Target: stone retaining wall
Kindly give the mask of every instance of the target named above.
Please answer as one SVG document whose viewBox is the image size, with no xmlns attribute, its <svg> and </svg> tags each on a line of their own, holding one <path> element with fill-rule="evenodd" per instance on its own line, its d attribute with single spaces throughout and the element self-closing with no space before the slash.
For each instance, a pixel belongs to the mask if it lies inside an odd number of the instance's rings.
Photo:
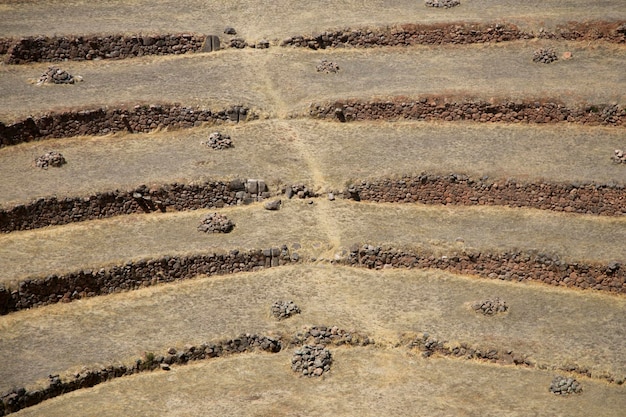
<svg viewBox="0 0 626 417">
<path fill-rule="evenodd" d="M 253 116 L 248 108 L 243 106 L 235 106 L 223 110 L 215 111 L 194 107 L 188 107 L 177 104 L 154 104 L 152 105 L 137 105 L 130 107 L 90 109 L 57 113 L 51 113 L 36 117 L 29 117 L 23 120 L 7 125 L 0 121 L 0 148 L 25 142 L 50 138 L 59 138 L 83 135 L 101 135 L 123 131 L 132 133 L 141 132 L 148 132 L 158 128 L 170 127 L 175 128 L 187 128 L 200 125 L 205 122 L 228 121 L 237 122 L 244 121 Z"/>
<path fill-rule="evenodd" d="M 59 199 L 55 197 L 41 198 L 25 205 L 19 205 L 6 209 L 0 209 L 0 232 L 6 233 L 21 230 L 28 230 L 53 225 L 58 225 L 135 213 L 148 213 L 156 211 L 178 211 L 205 208 L 218 208 L 240 204 L 244 204 L 270 197 L 267 186 L 262 180 L 234 180 L 227 182 L 218 181 L 193 184 L 176 183 L 152 188 L 143 185 L 129 191 L 115 191 L 99 193 L 88 197 L 70 197 Z"/>
<path fill-rule="evenodd" d="M 0 285 L 0 314 L 61 302 L 68 302 L 78 299 L 137 289 L 161 283 L 189 279 L 201 274 L 220 275 L 248 271 L 254 271 L 264 268 L 274 267 L 298 261 L 298 255 L 290 253 L 286 245 L 279 248 L 262 249 L 245 252 L 234 250 L 227 254 L 211 254 L 188 256 L 167 256 L 158 259 L 130 261 L 125 264 L 96 270 L 85 270 L 59 275 L 49 275 L 45 277 L 25 280 L 19 283 L 18 288 L 6 288 Z"/>
<path fill-rule="evenodd" d="M 519 183 L 514 180 L 495 181 L 490 179 L 473 179 L 465 175 L 453 174 L 440 176 L 423 173 L 415 176 L 405 176 L 399 179 L 387 179 L 366 181 L 349 186 L 343 196 L 356 200 L 399 203 L 450 204 L 459 205 L 504 205 L 514 207 L 528 207 L 546 210 L 613 216 L 626 215 L 626 196 L 625 185 L 621 184 L 600 185 L 596 184 L 536 183 Z"/>
<path fill-rule="evenodd" d="M 70 378 L 63 380 L 57 375 L 50 375 L 48 386 L 40 389 L 30 390 L 23 388 L 17 388 L 0 395 L 0 417 L 40 403 L 48 399 L 56 397 L 75 390 L 92 387 L 96 385 L 113 379 L 158 369 L 169 370 L 170 365 L 184 365 L 190 362 L 225 356 L 233 354 L 257 351 L 276 353 L 282 349 L 281 342 L 274 338 L 252 334 L 241 334 L 240 336 L 232 339 L 209 343 L 204 343 L 198 346 L 190 345 L 184 347 L 181 351 L 171 348 L 163 355 L 156 355 L 147 352 L 143 358 L 139 358 L 131 365 L 112 365 L 95 369 L 81 371 Z"/>
<path fill-rule="evenodd" d="M 365 120 L 430 120 L 453 121 L 465 120 L 479 122 L 536 123 L 556 123 L 565 122 L 596 125 L 626 126 L 626 109 L 614 104 L 588 104 L 580 107 L 572 108 L 558 102 L 543 99 L 534 101 L 524 100 L 491 102 L 430 95 L 415 99 L 400 97 L 385 101 L 352 99 L 330 103 L 312 104 L 309 109 L 309 116 L 316 118 L 338 120 L 342 122 Z"/>
<path fill-rule="evenodd" d="M 604 40 L 609 42 L 626 43 L 626 22 L 602 22 L 572 23 L 558 27 L 556 32 L 541 31 L 537 34 L 530 32 L 521 31 L 517 26 L 507 23 L 477 23 L 455 22 L 453 23 L 419 24 L 407 24 L 391 27 L 367 28 L 349 28 L 310 35 L 299 35 L 287 38 L 281 42 L 281 46 L 307 47 L 313 49 L 321 49 L 339 47 L 369 47 L 452 44 L 464 44 L 511 41 L 515 40 L 539 38 L 586 41 Z"/>
<path fill-rule="evenodd" d="M 340 261 L 349 265 L 365 267 L 371 269 L 396 268 L 434 268 L 457 274 L 474 275 L 486 278 L 520 282 L 525 281 L 539 282 L 551 285 L 583 289 L 591 289 L 622 294 L 626 294 L 626 268 L 623 260 L 611 262 L 606 265 L 577 262 L 569 263 L 561 260 L 557 257 L 539 253 L 513 252 L 497 253 L 475 252 L 452 254 L 448 256 L 435 256 L 426 252 L 378 247 L 363 245 L 365 246 L 352 248 L 347 259 Z"/>
<path fill-rule="evenodd" d="M 71 60 L 117 59 L 154 55 L 182 54 L 201 51 L 207 36 L 198 34 L 164 34 L 142 35 L 117 35 L 61 36 L 46 37 L 48 36 L 25 37 L 17 40 L 7 39 L 0 41 L 0 45 L 10 45 L 6 51 L 5 64 L 21 64 L 35 62 L 45 62 Z"/>
</svg>

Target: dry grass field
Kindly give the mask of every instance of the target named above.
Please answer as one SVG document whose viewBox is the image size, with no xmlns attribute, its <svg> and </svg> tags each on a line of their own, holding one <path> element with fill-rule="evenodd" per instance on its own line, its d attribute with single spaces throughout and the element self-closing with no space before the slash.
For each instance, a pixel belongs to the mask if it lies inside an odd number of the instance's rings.
<svg viewBox="0 0 626 417">
<path fill-rule="evenodd" d="M 139 185 L 208 180 L 222 180 L 234 177 L 264 179 L 276 192 L 280 184 L 301 182 L 320 191 L 343 190 L 349 181 L 427 172 L 439 174 L 462 173 L 478 178 L 486 175 L 496 179 L 515 178 L 522 181 L 626 183 L 626 170 L 610 161 L 609 156 L 624 143 L 622 128 L 590 127 L 499 125 L 478 125 L 470 123 L 402 122 L 366 122 L 355 124 L 340 124 L 298 119 L 284 121 L 272 119 L 235 125 L 208 126 L 188 130 L 59 139 L 28 143 L 0 150 L 0 192 L 0 208 L 49 196 L 87 196 L 99 191 L 130 189 Z M 34 159 L 51 149 L 61 152 L 69 162 L 62 170 L 34 170 Z M 201 144 L 215 130 L 232 136 L 236 148 L 223 152 L 217 152 Z"/>
<path fill-rule="evenodd" d="M 336 254 L 359 242 L 400 247 L 419 248 L 442 254 L 469 249 L 483 250 L 492 252 L 511 250 L 542 251 L 570 261 L 610 262 L 626 260 L 626 248 L 621 244 L 626 238 L 626 219 L 553 213 L 498 207 L 468 207 L 382 204 L 341 201 L 318 201 L 311 206 L 302 200 L 287 200 L 278 212 L 265 211 L 260 203 L 242 207 L 147 215 L 131 215 L 0 235 L 0 283 L 13 283 L 28 277 L 38 277 L 53 273 L 73 272 L 79 269 L 121 264 L 130 259 L 144 259 L 175 254 L 225 252 L 231 249 L 253 249 L 300 244 L 298 252 L 309 257 L 333 259 Z M 237 226 L 228 234 L 204 234 L 196 230 L 203 216 L 214 210 L 227 215 Z"/>
<path fill-rule="evenodd" d="M 351 97 L 365 98 L 401 95 L 442 94 L 489 99 L 493 97 L 515 99 L 548 97 L 573 106 L 581 102 L 626 104 L 626 76 L 621 70 L 626 64 L 626 47 L 620 45 L 533 40 L 498 44 L 431 47 L 355 49 L 315 51 L 275 47 L 264 50 L 227 50 L 214 53 L 164 57 L 146 57 L 116 61 L 67 62 L 63 66 L 67 71 L 84 77 L 84 82 L 68 86 L 38 86 L 34 83 L 49 64 L 44 63 L 21 66 L 0 66 L 0 87 L 8 100 L 0 108 L 0 120 L 11 121 L 16 117 L 70 107 L 95 107 L 119 103 L 174 102 L 220 109 L 226 104 L 243 104 L 256 108 L 259 113 L 284 115 L 304 112 L 311 102 Z M 532 51 L 543 46 L 553 46 L 559 53 L 571 51 L 575 58 L 541 66 L 532 61 Z M 338 63 L 340 71 L 334 74 L 318 73 L 315 68 L 322 58 Z"/>
<path fill-rule="evenodd" d="M 284 37 L 342 28 L 442 22 L 509 22 L 527 31 L 554 30 L 561 24 L 594 20 L 626 21 L 624 0 L 564 1 L 462 0 L 461 6 L 445 10 L 424 7 L 423 1 L 226 1 L 106 0 L 96 3 L 79 0 L 0 0 L 0 38 L 34 35 L 74 35 L 104 33 L 216 33 L 225 44 L 224 26 L 233 26 L 246 41 L 270 40 L 270 49 L 225 49 L 218 52 L 56 64 L 85 81 L 74 85 L 34 85 L 49 64 L 0 65 L 0 121 L 9 122 L 53 111 L 164 102 L 220 110 L 235 105 L 247 105 L 259 118 L 236 124 L 227 122 L 188 129 L 45 140 L 0 148 L 0 209 L 46 197 L 87 196 L 100 192 L 176 182 L 261 178 L 274 193 L 288 184 L 303 183 L 321 194 L 317 199 L 284 199 L 280 211 L 265 211 L 262 202 L 222 209 L 128 215 L 0 235 L 0 284 L 15 290 L 24 279 L 168 256 L 270 248 L 285 244 L 300 255 L 300 263 L 250 272 L 191 279 L 0 315 L 0 394 L 17 387 L 42 388 L 51 374 L 70 377 L 84 368 L 131 363 L 143 354 L 255 333 L 288 339 L 305 326 L 327 325 L 366 334 L 377 342 L 366 347 L 331 347 L 334 363 L 321 378 L 303 378 L 290 370 L 292 347 L 277 353 L 244 353 L 126 377 L 59 396 L 16 412 L 15 416 L 302 416 L 307 415 L 338 416 L 622 416 L 626 405 L 626 385 L 608 382 L 606 376 L 626 379 L 626 298 L 622 294 L 480 278 L 436 270 L 400 269 L 366 270 L 331 263 L 356 243 L 425 250 L 441 255 L 470 250 L 497 252 L 518 250 L 543 252 L 567 261 L 626 265 L 626 217 L 570 214 L 523 208 L 372 203 L 326 199 L 326 192 L 343 190 L 354 181 L 428 172 L 531 182 L 610 183 L 626 186 L 626 165 L 609 161 L 614 149 L 626 149 L 624 127 L 454 122 L 385 121 L 342 123 L 309 119 L 309 105 L 337 100 L 440 95 L 466 99 L 554 100 L 570 106 L 614 104 L 626 108 L 626 45 L 594 41 L 530 40 L 488 44 L 314 50 L 278 47 Z M 483 349 L 513 350 L 537 365 L 532 368 L 434 356 L 426 359 L 406 342 L 423 331 L 452 345 L 464 343 Z M 215 210 L 237 224 L 230 234 L 206 234 L 196 231 L 202 217 Z M 548 391 L 554 375 L 571 375 L 583 385 L 583 393 L 566 397 Z M 495 296 L 507 301 L 508 312 L 489 317 L 473 312 L 471 303 Z M 572 53 L 574 58 L 545 65 L 532 62 L 532 53 L 541 46 Z M 33 159 L 49 150 L 60 151 L 69 162 L 59 169 L 37 170 Z M 293 299 L 303 312 L 282 322 L 270 316 L 272 302 Z M 201 144 L 213 130 L 231 135 L 235 148 L 216 152 Z M 338 63 L 340 71 L 331 75 L 315 71 L 322 58 Z M 559 370 L 574 365 L 590 370 L 590 377 Z"/>
</svg>

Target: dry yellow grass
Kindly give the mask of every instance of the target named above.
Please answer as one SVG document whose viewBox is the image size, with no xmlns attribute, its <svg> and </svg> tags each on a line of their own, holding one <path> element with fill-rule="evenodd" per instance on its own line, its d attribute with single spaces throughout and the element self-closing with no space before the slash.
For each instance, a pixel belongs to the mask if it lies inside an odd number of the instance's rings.
<svg viewBox="0 0 626 417">
<path fill-rule="evenodd" d="M 263 209 L 262 204 L 218 210 L 236 223 L 234 231 L 228 234 L 205 234 L 195 230 L 204 214 L 212 210 L 128 216 L 0 235 L 0 283 L 13 283 L 28 276 L 36 276 L 123 263 L 128 260 L 178 254 L 274 247 L 297 242 L 303 245 L 300 254 L 331 259 L 339 252 L 355 243 L 385 244 L 400 247 L 421 248 L 440 253 L 473 249 L 490 251 L 519 250 L 537 250 L 558 255 L 564 260 L 605 262 L 626 260 L 626 252 L 622 243 L 626 238 L 626 219 L 562 214 L 535 210 L 494 207 L 455 207 L 361 203 L 339 200 L 332 202 L 320 199 L 311 206 L 302 200 L 286 200 L 280 211 L 270 212 Z M 461 237 L 465 242 L 456 242 Z"/>
<path fill-rule="evenodd" d="M 538 415 L 586 417 L 592 415 L 621 416 L 626 403 L 623 387 L 610 386 L 594 381 L 583 380 L 583 395 L 563 399 L 549 392 L 548 387 L 553 376 L 551 372 L 493 366 L 442 359 L 426 360 L 397 350 L 383 351 L 366 348 L 344 349 L 333 349 L 334 364 L 331 373 L 321 380 L 296 377 L 289 369 L 290 352 L 258 355 L 248 354 L 176 368 L 172 371 L 146 374 L 120 379 L 85 390 L 74 392 L 19 412 L 17 416 L 153 416 L 347 416 L 500 416 L 520 416 Z"/>
<path fill-rule="evenodd" d="M 527 355 L 539 363 L 560 366 L 572 364 L 588 367 L 596 377 L 607 371 L 618 377 L 626 376 L 626 348 L 622 342 L 626 336 L 626 299 L 604 294 L 574 291 L 537 285 L 523 285 L 507 282 L 478 280 L 437 271 L 411 270 L 374 271 L 326 265 L 300 265 L 221 277 L 203 278 L 36 309 L 23 311 L 0 317 L 0 391 L 13 385 L 32 384 L 50 374 L 101 364 L 128 362 L 148 351 L 162 353 L 170 347 L 234 337 L 243 332 L 263 334 L 293 334 L 305 325 L 333 325 L 366 333 L 377 342 L 378 348 L 386 349 L 398 342 L 403 334 L 425 331 L 442 340 L 465 342 L 482 347 L 508 349 Z M 496 296 L 503 298 L 511 308 L 505 315 L 485 317 L 473 312 L 468 305 L 475 301 Z M 292 299 L 301 307 L 302 313 L 280 323 L 269 316 L 271 303 L 280 299 Z"/>
<path fill-rule="evenodd" d="M 321 189 L 343 189 L 351 179 L 377 178 L 425 172 L 446 174 L 452 172 L 469 174 L 477 178 L 487 175 L 493 178 L 516 178 L 523 181 L 571 181 L 626 184 L 626 168 L 610 162 L 610 155 L 624 144 L 622 129 L 601 127 L 494 125 L 455 123 L 401 122 L 397 123 L 373 122 L 342 124 L 310 120 L 275 120 L 234 125 L 228 124 L 184 130 L 143 134 L 60 139 L 29 143 L 0 149 L 0 207 L 48 196 L 85 196 L 96 192 L 135 187 L 140 184 L 160 184 L 203 179 L 262 178 L 270 185 L 303 182 Z M 61 152 L 69 162 L 60 169 L 41 170 L 34 166 L 35 158 L 52 149 Z M 232 135 L 236 148 L 224 151 L 214 151 L 200 144 L 214 130 Z"/>
<path fill-rule="evenodd" d="M 466 0 L 460 7 L 444 10 L 425 7 L 422 1 L 398 0 L 392 2 L 347 0 L 331 7 L 323 0 L 304 0 L 264 2 L 246 0 L 205 2 L 200 0 L 189 0 L 182 9 L 180 3 L 170 0 L 137 0 L 121 2 L 113 0 L 107 0 L 96 3 L 80 0 L 62 1 L 58 0 L 32 1 L 3 0 L 0 5 L 4 18 L 0 26 L 0 36 L 109 32 L 144 32 L 159 31 L 182 32 L 192 31 L 223 36 L 223 27 L 230 25 L 236 28 L 239 35 L 252 40 L 282 38 L 289 35 L 321 31 L 335 27 L 405 23 L 429 23 L 445 21 L 512 21 L 527 29 L 537 30 L 541 27 L 551 28 L 554 24 L 577 20 L 600 19 L 626 19 L 626 13 L 620 0 L 606 0 L 592 7 L 585 0 L 553 1 L 528 0 L 523 2 L 508 0 Z M 46 9 L 46 19 L 41 19 L 41 9 Z"/>
<path fill-rule="evenodd" d="M 283 114 L 304 111 L 311 102 L 342 98 L 398 95 L 449 94 L 486 99 L 493 97 L 518 98 L 548 97 L 561 100 L 571 106 L 581 102 L 626 104 L 626 81 L 622 75 L 626 62 L 625 46 L 532 40 L 491 45 L 476 45 L 433 47 L 354 49 L 317 51 L 296 49 L 272 48 L 265 50 L 226 50 L 218 53 L 170 57 L 146 57 L 133 60 L 62 63 L 63 68 L 73 74 L 82 75 L 86 81 L 73 85 L 38 86 L 28 81 L 39 77 L 48 64 L 0 67 L 0 90 L 4 91 L 0 112 L 0 119 L 5 121 L 58 108 L 112 105 L 123 102 L 178 101 L 185 104 L 219 108 L 227 104 L 243 104 L 253 106 L 262 113 Z M 532 53 L 536 48 L 552 44 L 560 52 L 570 49 L 575 59 L 543 65 L 532 62 Z M 316 66 L 323 58 L 337 63 L 341 69 L 337 74 L 317 73 Z"/>
</svg>

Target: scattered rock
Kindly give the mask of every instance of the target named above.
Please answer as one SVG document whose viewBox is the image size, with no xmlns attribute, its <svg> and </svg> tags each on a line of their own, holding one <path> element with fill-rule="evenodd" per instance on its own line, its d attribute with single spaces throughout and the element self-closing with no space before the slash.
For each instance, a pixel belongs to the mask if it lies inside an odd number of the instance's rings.
<svg viewBox="0 0 626 417">
<path fill-rule="evenodd" d="M 301 331 L 296 333 L 290 343 L 292 345 L 302 345 L 306 344 L 325 345 L 331 344 L 336 345 L 366 346 L 375 342 L 367 336 L 354 331 L 347 331 L 336 326 L 313 326 L 311 327 L 306 327 Z"/>
<path fill-rule="evenodd" d="M 266 49 L 270 47 L 270 42 L 264 39 L 262 40 L 261 40 L 254 46 L 258 49 Z"/>
<path fill-rule="evenodd" d="M 615 149 L 617 150 L 614 150 L 614 154 L 611 158 L 614 163 L 619 164 L 626 164 L 626 154 L 623 150 L 619 149 Z"/>
<path fill-rule="evenodd" d="M 232 231 L 234 227 L 234 223 L 225 216 L 217 213 L 210 213 L 205 216 L 200 224 L 197 229 L 199 231 L 209 233 L 228 233 Z"/>
<path fill-rule="evenodd" d="M 169 371 L 171 369 L 169 365 L 165 363 L 161 363 L 160 366 L 161 369 L 165 371 Z"/>
<path fill-rule="evenodd" d="M 573 55 L 571 52 L 567 51 L 563 53 L 561 57 L 564 60 L 572 59 Z"/>
<path fill-rule="evenodd" d="M 280 320 L 288 318 L 296 314 L 300 314 L 301 312 L 300 308 L 292 301 L 284 301 L 280 300 L 273 303 L 271 309 L 272 316 Z"/>
<path fill-rule="evenodd" d="M 424 3 L 428 7 L 443 8 L 451 8 L 460 5 L 460 1 L 458 0 L 428 0 Z"/>
<path fill-rule="evenodd" d="M 293 371 L 300 373 L 304 376 L 313 377 L 319 377 L 324 373 L 329 371 L 332 363 L 332 357 L 331 352 L 322 345 L 306 345 L 295 351 L 292 360 L 292 364 L 291 366 Z"/>
<path fill-rule="evenodd" d="M 308 189 L 308 187 L 303 184 L 295 184 L 286 187 L 282 191 L 286 196 L 289 200 L 295 196 L 301 199 L 312 197 L 316 197 L 317 196 L 312 190 Z"/>
<path fill-rule="evenodd" d="M 279 210 L 282 202 L 281 202 L 280 198 L 279 200 L 275 200 L 265 203 L 264 208 L 267 210 L 276 211 L 274 210 Z"/>
<path fill-rule="evenodd" d="M 205 144 L 210 147 L 217 150 L 232 148 L 233 144 L 230 136 L 223 134 L 219 132 L 214 132 L 209 135 L 207 142 L 202 142 L 202 144 Z"/>
<path fill-rule="evenodd" d="M 73 84 L 78 81 L 82 81 L 82 77 L 78 76 L 74 77 L 66 71 L 58 68 L 54 66 L 50 66 L 40 77 L 38 80 L 37 85 L 48 84 Z"/>
<path fill-rule="evenodd" d="M 41 168 L 46 169 L 50 166 L 55 167 L 60 167 L 67 163 L 65 159 L 61 153 L 54 151 L 49 151 L 35 160 L 36 166 Z"/>
<path fill-rule="evenodd" d="M 236 29 L 232 27 L 228 26 L 224 28 L 224 33 L 230 35 L 236 35 L 237 33 Z"/>
<path fill-rule="evenodd" d="M 339 66 L 335 63 L 324 59 L 318 64 L 316 68 L 318 73 L 319 72 L 330 73 L 335 73 L 339 71 Z"/>
<path fill-rule="evenodd" d="M 550 388 L 550 392 L 559 395 L 564 395 L 577 394 L 582 392 L 582 387 L 580 383 L 573 378 L 560 376 L 555 376 L 551 383 Z"/>
<path fill-rule="evenodd" d="M 556 52 L 551 48 L 541 48 L 533 52 L 533 62 L 544 63 L 548 64 L 558 60 Z"/>
<path fill-rule="evenodd" d="M 247 42 L 244 39 L 240 38 L 234 38 L 230 40 L 230 46 L 237 49 L 242 49 L 248 46 Z"/>
<path fill-rule="evenodd" d="M 328 199 L 329 201 L 333 201 L 335 200 L 335 196 L 334 193 L 330 192 L 329 194 L 328 192 Z"/>
<path fill-rule="evenodd" d="M 508 309 L 507 303 L 497 297 L 495 298 L 476 302 L 472 304 L 472 309 L 485 315 L 494 315 L 498 313 L 506 312 Z"/>
</svg>

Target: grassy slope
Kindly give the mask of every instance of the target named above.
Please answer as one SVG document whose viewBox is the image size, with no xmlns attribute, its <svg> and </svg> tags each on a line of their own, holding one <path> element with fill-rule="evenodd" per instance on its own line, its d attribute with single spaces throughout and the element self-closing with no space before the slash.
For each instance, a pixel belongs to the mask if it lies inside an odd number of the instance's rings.
<svg viewBox="0 0 626 417">
<path fill-rule="evenodd" d="M 425 331 L 442 340 L 468 342 L 479 346 L 501 348 L 528 355 L 535 361 L 561 366 L 573 363 L 588 367 L 595 376 L 607 371 L 619 376 L 626 376 L 625 347 L 621 342 L 626 336 L 626 302 L 625 298 L 541 286 L 478 280 L 436 271 L 372 271 L 343 267 L 305 265 L 221 277 L 203 278 L 65 304 L 59 304 L 0 317 L 0 352 L 13 354 L 0 354 L 0 390 L 15 384 L 31 384 L 49 374 L 79 369 L 83 365 L 133 360 L 147 351 L 164 352 L 171 346 L 181 347 L 188 343 L 196 344 L 221 338 L 233 337 L 243 332 L 264 334 L 275 333 L 293 334 L 304 325 L 334 325 L 367 333 L 383 348 L 395 345 L 402 334 Z M 486 317 L 474 313 L 468 306 L 474 301 L 495 296 L 503 298 L 511 307 L 506 315 Z M 302 314 L 278 323 L 268 315 L 271 304 L 278 299 L 292 299 L 302 308 Z"/>
<path fill-rule="evenodd" d="M 73 74 L 82 75 L 86 81 L 75 85 L 37 86 L 31 82 L 40 76 L 48 64 L 0 67 L 0 90 L 6 91 L 0 108 L 0 118 L 6 121 L 60 107 L 112 105 L 116 103 L 167 100 L 218 108 L 224 105 L 241 103 L 279 114 L 305 110 L 310 102 L 338 98 L 398 95 L 451 94 L 488 99 L 495 96 L 508 98 L 539 97 L 557 98 L 569 104 L 585 101 L 596 103 L 617 102 L 626 105 L 626 80 L 622 70 L 626 64 L 626 47 L 600 44 L 592 46 L 582 43 L 535 41 L 522 41 L 504 44 L 436 47 L 356 49 L 316 51 L 278 48 L 263 50 L 228 50 L 213 54 L 162 58 L 148 57 L 133 60 L 62 63 L 63 68 Z M 552 44 L 560 52 L 572 50 L 575 59 L 544 65 L 532 63 L 532 53 L 537 47 Z M 335 74 L 318 73 L 315 68 L 321 59 L 331 59 L 342 68 Z"/>
<path fill-rule="evenodd" d="M 146 183 L 158 184 L 203 179 L 226 179 L 236 176 L 244 178 L 263 178 L 269 184 L 304 182 L 320 189 L 343 189 L 349 180 L 419 173 L 423 171 L 446 174 L 450 172 L 465 173 L 477 178 L 487 175 L 493 178 L 516 178 L 523 181 L 573 181 L 626 184 L 626 168 L 610 162 L 609 156 L 623 144 L 623 132 L 618 128 L 591 127 L 453 124 L 417 122 L 375 122 L 344 124 L 305 120 L 269 120 L 236 125 L 209 126 L 196 129 L 145 134 L 71 138 L 29 143 L 0 149 L 0 177 L 6 179 L 0 183 L 0 207 L 29 201 L 44 196 L 84 196 L 100 191 L 129 188 Z M 61 169 L 39 170 L 34 165 L 35 158 L 51 149 L 61 152 L 69 162 Z M 200 143 L 214 130 L 231 135 L 236 149 L 218 152 L 208 149 Z"/>
<path fill-rule="evenodd" d="M 288 368 L 291 351 L 272 355 L 244 355 L 177 368 L 169 373 L 162 372 L 121 379 L 86 390 L 75 392 L 20 412 L 17 416 L 63 416 L 71 414 L 109 416 L 184 416 L 207 415 L 251 416 L 346 415 L 373 416 L 387 415 L 402 416 L 516 416 L 540 415 L 563 416 L 620 416 L 626 404 L 623 387 L 608 386 L 594 381 L 584 381 L 584 394 L 570 398 L 559 398 L 549 392 L 548 387 L 553 376 L 551 372 L 537 371 L 447 360 L 427 360 L 399 351 L 376 351 L 360 349 L 334 349 L 334 362 L 331 374 L 320 381 L 296 377 Z"/>
<path fill-rule="evenodd" d="M 410 0 L 396 0 L 392 2 L 377 0 L 365 2 L 356 0 L 343 1 L 335 7 L 328 7 L 327 1 L 317 0 L 310 1 L 304 0 L 267 2 L 246 0 L 205 2 L 201 0 L 189 0 L 182 9 L 177 2 L 170 0 L 149 1 L 145 0 L 122 1 L 106 0 L 96 4 L 83 0 L 47 0 L 43 2 L 2 0 L 0 4 L 0 10 L 6 18 L 0 26 L 0 36 L 106 32 L 192 31 L 220 35 L 226 25 L 234 26 L 238 31 L 239 35 L 252 40 L 282 38 L 289 35 L 349 26 L 374 25 L 414 22 L 427 23 L 443 21 L 513 21 L 525 28 L 536 30 L 573 20 L 602 19 L 626 19 L 626 13 L 620 0 L 605 0 L 596 2 L 592 8 L 585 0 L 551 1 L 530 0 L 522 2 L 509 0 L 466 0 L 460 7 L 444 10 L 425 7 L 422 2 Z M 46 19 L 41 18 L 41 7 L 46 7 Z"/>
<path fill-rule="evenodd" d="M 197 231 L 196 227 L 207 210 L 187 212 L 129 216 L 0 235 L 0 282 L 8 283 L 27 276 L 69 271 L 120 263 L 133 259 L 220 250 L 274 247 L 299 242 L 302 246 L 301 254 L 332 259 L 342 249 L 359 242 L 423 248 L 445 253 L 470 248 L 489 250 L 535 249 L 560 255 L 565 260 L 608 262 L 612 260 L 626 260 L 626 253 L 622 243 L 626 238 L 625 219 L 551 213 L 534 210 L 482 207 L 454 207 L 378 204 L 319 200 L 312 206 L 301 200 L 287 200 L 279 212 L 270 212 L 263 209 L 261 204 L 220 210 L 236 223 L 234 231 L 228 234 L 205 234 Z M 455 242 L 460 237 L 465 242 Z"/>
</svg>

